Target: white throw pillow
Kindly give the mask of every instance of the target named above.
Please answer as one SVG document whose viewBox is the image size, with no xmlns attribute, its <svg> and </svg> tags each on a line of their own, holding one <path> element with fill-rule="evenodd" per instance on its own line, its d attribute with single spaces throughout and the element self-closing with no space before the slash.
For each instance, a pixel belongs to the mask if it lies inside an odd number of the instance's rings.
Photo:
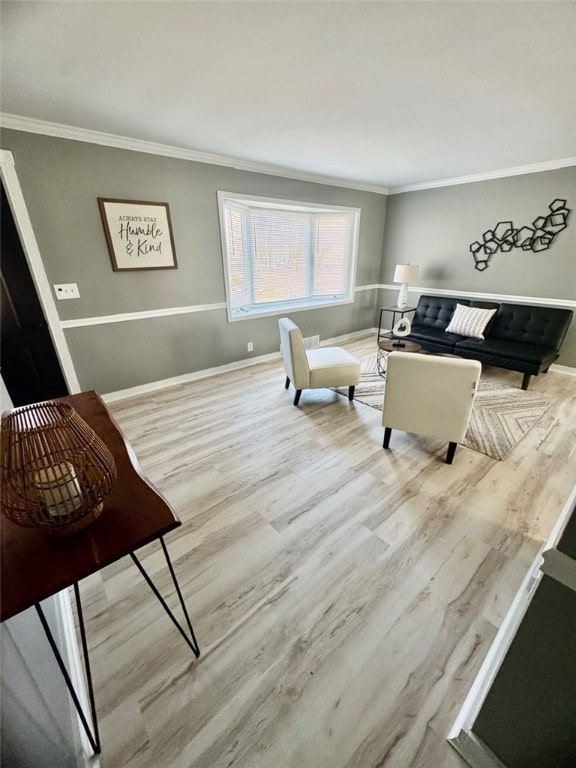
<svg viewBox="0 0 576 768">
<path fill-rule="evenodd" d="M 457 304 L 454 313 L 446 331 L 452 333 L 470 338 L 474 338 L 484 340 L 483 333 L 490 320 L 495 313 L 497 309 L 484 309 Z"/>
</svg>

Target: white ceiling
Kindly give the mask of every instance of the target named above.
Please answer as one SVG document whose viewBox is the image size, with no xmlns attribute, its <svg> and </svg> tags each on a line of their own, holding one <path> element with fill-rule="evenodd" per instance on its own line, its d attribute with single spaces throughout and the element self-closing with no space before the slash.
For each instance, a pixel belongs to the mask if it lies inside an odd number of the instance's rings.
<svg viewBox="0 0 576 768">
<path fill-rule="evenodd" d="M 397 187 L 576 158 L 576 2 L 241 2 L 57 2 L 16 2 L 2 1 L 2 112 L 260 163 L 370 185 Z"/>
</svg>

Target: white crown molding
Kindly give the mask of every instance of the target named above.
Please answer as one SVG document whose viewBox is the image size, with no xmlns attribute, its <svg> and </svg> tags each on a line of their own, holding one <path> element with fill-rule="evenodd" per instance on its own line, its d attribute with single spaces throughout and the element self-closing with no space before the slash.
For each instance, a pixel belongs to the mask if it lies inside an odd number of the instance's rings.
<svg viewBox="0 0 576 768">
<path fill-rule="evenodd" d="M 196 162 L 224 166 L 236 169 L 315 183 L 389 195 L 485 181 L 520 175 L 549 171 L 565 167 L 576 166 L 576 157 L 565 158 L 481 173 L 393 187 L 299 171 L 280 166 L 178 147 L 89 129 L 41 120 L 24 116 L 0 112 L 0 123 L 4 128 L 67 139 Z"/>
<path fill-rule="evenodd" d="M 449 296 L 499 302 L 504 302 L 540 305 L 564 308 L 576 309 L 576 300 L 560 299 L 545 297 L 536 297 L 507 294 L 485 293 L 472 291 L 440 289 L 417 286 L 410 286 L 409 292 L 419 294 Z M 377 287 L 382 290 L 391 290 L 398 292 L 398 285 L 394 284 L 379 284 Z"/>
<path fill-rule="evenodd" d="M 229 167 L 235 169 L 309 182 L 387 195 L 390 189 L 386 186 L 297 171 L 284 167 L 261 162 L 245 160 L 221 155 L 178 147 L 87 129 L 6 113 L 0 113 L 0 122 L 4 128 L 84 142 L 189 161 Z"/>
<path fill-rule="evenodd" d="M 417 183 L 390 188 L 389 193 L 391 195 L 400 194 L 406 192 L 419 191 L 449 186 L 480 182 L 521 175 L 543 172 L 576 165 L 576 157 L 569 157 L 560 159 L 526 165 L 513 167 L 482 173 L 458 177 L 447 178 L 428 182 Z"/>
</svg>

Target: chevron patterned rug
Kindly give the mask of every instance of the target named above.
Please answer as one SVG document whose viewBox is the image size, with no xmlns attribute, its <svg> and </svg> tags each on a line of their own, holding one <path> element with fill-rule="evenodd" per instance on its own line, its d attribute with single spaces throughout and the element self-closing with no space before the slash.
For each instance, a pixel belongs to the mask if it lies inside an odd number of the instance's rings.
<svg viewBox="0 0 576 768">
<path fill-rule="evenodd" d="M 516 445 L 544 413 L 554 400 L 548 396 L 507 386 L 490 379 L 480 380 L 467 431 L 462 444 L 474 450 L 498 460 L 504 460 Z M 367 365 L 355 390 L 355 401 L 382 411 L 385 381 L 373 370 L 369 370 L 373 365 Z M 347 388 L 334 390 L 340 395 L 347 396 Z"/>
</svg>

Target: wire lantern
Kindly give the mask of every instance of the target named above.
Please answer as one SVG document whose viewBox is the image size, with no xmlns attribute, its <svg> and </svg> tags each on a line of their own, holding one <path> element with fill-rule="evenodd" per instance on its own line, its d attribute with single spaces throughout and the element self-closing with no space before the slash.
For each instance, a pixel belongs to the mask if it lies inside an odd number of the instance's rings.
<svg viewBox="0 0 576 768">
<path fill-rule="evenodd" d="M 3 514 L 17 525 L 42 529 L 53 536 L 65 536 L 81 530 L 96 520 L 102 511 L 104 499 L 113 491 L 117 478 L 116 465 L 111 452 L 91 428 L 69 404 L 57 402 L 45 402 L 26 406 L 6 412 L 2 417 L 1 452 L 1 497 Z"/>
</svg>

